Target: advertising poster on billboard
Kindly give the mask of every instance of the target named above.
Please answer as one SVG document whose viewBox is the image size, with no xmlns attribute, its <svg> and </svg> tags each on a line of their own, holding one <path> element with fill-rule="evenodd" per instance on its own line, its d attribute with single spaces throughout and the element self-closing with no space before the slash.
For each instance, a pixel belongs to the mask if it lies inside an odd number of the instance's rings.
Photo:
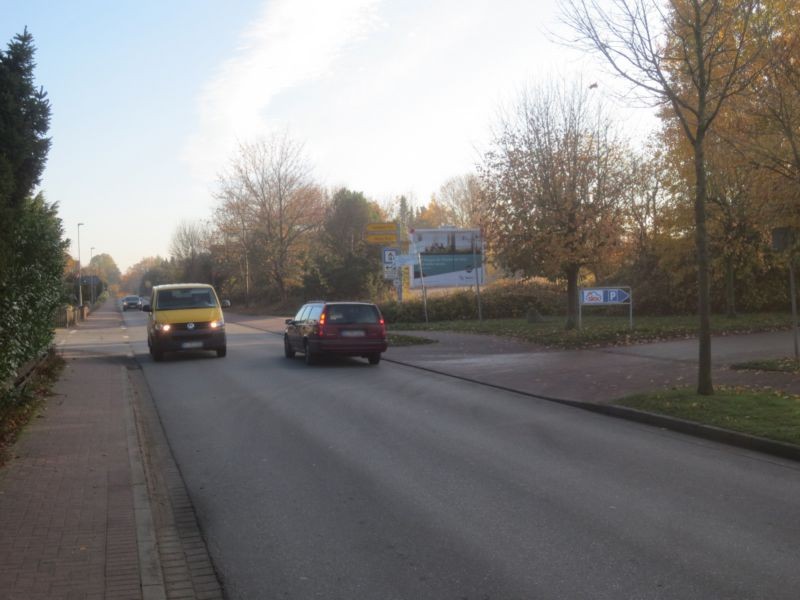
<svg viewBox="0 0 800 600">
<path fill-rule="evenodd" d="M 442 228 L 438 229 L 417 229 L 410 232 L 410 251 L 417 259 L 413 265 L 409 265 L 410 288 L 423 288 L 423 277 L 425 288 L 442 287 L 465 287 L 483 284 L 483 246 L 479 229 L 465 229 Z"/>
</svg>

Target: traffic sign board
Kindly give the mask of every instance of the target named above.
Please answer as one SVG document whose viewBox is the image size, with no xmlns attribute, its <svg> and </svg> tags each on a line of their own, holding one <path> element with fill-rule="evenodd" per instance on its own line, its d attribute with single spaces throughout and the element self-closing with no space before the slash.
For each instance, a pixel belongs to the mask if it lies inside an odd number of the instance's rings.
<svg viewBox="0 0 800 600">
<path fill-rule="evenodd" d="M 392 233 L 396 234 L 397 226 L 394 222 L 384 222 L 380 223 L 368 223 L 365 230 L 369 233 Z"/>
<path fill-rule="evenodd" d="M 396 233 L 373 233 L 367 232 L 366 239 L 367 243 L 374 244 L 390 244 L 397 243 L 397 237 Z"/>
<path fill-rule="evenodd" d="M 397 254 L 395 257 L 395 263 L 398 267 L 402 266 L 411 265 L 416 263 L 418 259 L 415 255 L 411 255 Z"/>
<path fill-rule="evenodd" d="M 384 247 L 382 250 L 383 261 L 384 265 L 389 265 L 394 266 L 396 262 L 396 258 L 399 253 L 399 249 L 392 247 Z"/>
<path fill-rule="evenodd" d="M 624 304 L 630 303 L 630 293 L 624 289 L 618 288 L 590 288 L 581 290 L 580 300 L 582 305 Z"/>
</svg>

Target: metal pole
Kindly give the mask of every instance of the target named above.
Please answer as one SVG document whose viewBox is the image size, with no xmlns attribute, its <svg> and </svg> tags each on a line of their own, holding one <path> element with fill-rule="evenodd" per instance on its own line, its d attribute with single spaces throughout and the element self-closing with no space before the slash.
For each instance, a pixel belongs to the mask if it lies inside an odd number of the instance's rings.
<svg viewBox="0 0 800 600">
<path fill-rule="evenodd" d="M 83 223 L 78 223 L 77 230 L 78 259 L 78 268 L 79 272 L 78 283 L 78 293 L 79 305 L 82 311 L 83 304 L 82 293 L 82 275 L 81 262 L 80 239 L 80 227 L 84 225 Z"/>
<path fill-rule="evenodd" d="M 420 277 L 422 285 L 424 313 L 426 325 L 429 324 L 428 314 L 427 307 L 427 296 L 425 283 L 421 253 L 418 252 L 418 261 L 420 269 Z"/>
<path fill-rule="evenodd" d="M 632 331 L 633 327 L 633 305 L 632 292 L 632 288 L 628 288 L 629 290 L 629 327 Z"/>
<path fill-rule="evenodd" d="M 398 304 L 403 302 L 403 266 L 396 266 L 396 278 L 395 276 L 396 286 L 397 298 Z M 401 254 L 406 254 L 407 250 L 403 248 L 402 231 L 401 233 L 402 226 L 399 221 L 397 224 L 397 234 L 398 246 Z"/>
<path fill-rule="evenodd" d="M 800 355 L 798 352 L 798 321 L 796 295 L 796 289 L 794 267 L 794 256 L 790 256 L 789 264 L 790 276 L 790 286 L 791 302 L 793 325 L 793 333 L 794 353 L 795 361 L 800 360 Z"/>
<path fill-rule="evenodd" d="M 581 288 L 579 288 L 578 291 L 578 301 L 579 299 L 578 306 L 579 310 L 578 311 L 578 323 L 577 323 L 579 332 L 582 328 L 582 297 Z"/>
<path fill-rule="evenodd" d="M 91 295 L 91 305 L 93 306 L 95 302 L 95 290 L 94 275 L 92 275 Z M 93 253 L 94 247 L 90 247 L 90 268 L 92 265 Z M 94 268 L 92 268 L 92 273 L 94 273 Z"/>
<path fill-rule="evenodd" d="M 482 270 L 478 268 L 476 257 L 476 242 L 474 232 L 473 234 L 472 242 L 473 256 L 473 268 L 475 272 L 476 290 L 479 322 L 482 322 L 482 305 L 480 291 L 480 274 Z M 482 266 L 483 253 L 481 251 L 481 268 Z"/>
</svg>

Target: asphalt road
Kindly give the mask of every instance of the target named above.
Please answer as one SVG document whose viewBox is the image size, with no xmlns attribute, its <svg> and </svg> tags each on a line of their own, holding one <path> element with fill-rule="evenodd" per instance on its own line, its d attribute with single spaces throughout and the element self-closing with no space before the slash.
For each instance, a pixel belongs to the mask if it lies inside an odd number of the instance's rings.
<svg viewBox="0 0 800 600">
<path fill-rule="evenodd" d="M 124 319 L 229 598 L 423 599 L 648 598 L 797 599 L 800 580 L 800 465 L 389 363 L 370 368 L 362 358 L 332 361 L 313 367 L 283 357 L 280 337 L 229 323 L 228 356 L 218 360 L 212 353 L 175 357 L 156 365 L 146 354 L 141 313 L 130 312 Z"/>
</svg>

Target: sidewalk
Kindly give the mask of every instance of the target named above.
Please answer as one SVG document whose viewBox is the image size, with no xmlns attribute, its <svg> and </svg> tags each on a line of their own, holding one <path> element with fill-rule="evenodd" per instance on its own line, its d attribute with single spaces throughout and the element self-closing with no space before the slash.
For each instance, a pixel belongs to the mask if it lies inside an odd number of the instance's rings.
<svg viewBox="0 0 800 600">
<path fill-rule="evenodd" d="M 78 328 L 57 331 L 57 345 L 68 364 L 40 414 L 29 424 L 13 449 L 14 456 L 0 471 L 0 600 L 207 598 L 223 598 L 177 470 L 170 470 L 171 456 L 162 456 L 166 441 L 159 442 L 160 427 L 145 386 L 140 383 L 118 310 L 110 300 Z"/>
</svg>

